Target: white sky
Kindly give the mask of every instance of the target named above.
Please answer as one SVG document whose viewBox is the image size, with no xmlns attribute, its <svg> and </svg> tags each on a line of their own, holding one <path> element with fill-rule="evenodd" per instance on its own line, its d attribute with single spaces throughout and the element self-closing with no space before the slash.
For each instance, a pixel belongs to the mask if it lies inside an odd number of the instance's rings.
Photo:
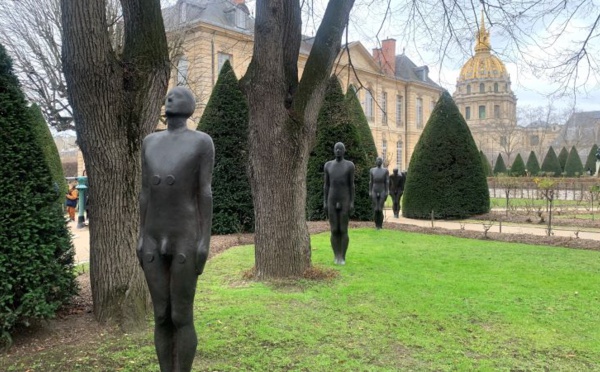
<svg viewBox="0 0 600 372">
<path fill-rule="evenodd" d="M 465 35 L 473 35 L 462 44 L 463 52 L 457 46 L 445 56 L 443 61 L 439 61 L 439 54 L 434 52 L 432 43 L 427 43 L 431 38 L 423 36 L 418 44 L 409 38 L 403 36 L 410 32 L 404 28 L 403 0 L 390 0 L 390 8 L 386 10 L 387 0 L 357 0 L 350 17 L 349 41 L 360 41 L 370 52 L 380 41 L 389 37 L 397 40 L 396 54 L 401 54 L 404 47 L 406 55 L 417 65 L 428 65 L 431 78 L 451 93 L 455 90 L 456 80 L 462 66 L 470 57 L 473 52 L 474 42 L 473 32 L 467 30 Z M 504 62 L 511 76 L 512 88 L 518 99 L 518 106 L 547 106 L 550 101 L 556 108 L 573 108 L 585 111 L 600 110 L 600 86 L 594 78 L 588 79 L 576 95 L 548 97 L 559 86 L 553 83 L 547 71 L 538 71 L 534 74 L 525 64 L 521 55 L 516 55 L 502 29 L 490 27 L 486 19 L 494 53 Z M 568 30 L 571 34 L 561 42 L 545 48 L 529 46 L 527 52 L 531 58 L 545 55 L 546 51 L 552 48 L 556 51 L 576 45 L 575 41 L 582 39 L 586 35 L 575 21 L 570 24 Z M 327 0 L 305 0 L 314 7 L 315 20 L 304 17 L 303 34 L 313 35 L 320 21 L 317 14 L 323 14 Z M 538 30 L 543 29 L 548 23 L 546 19 L 528 26 Z M 247 0 L 246 4 L 254 11 L 255 0 Z M 471 11 L 475 18 L 479 18 L 480 10 Z M 536 39 L 536 43 L 545 41 Z"/>
</svg>

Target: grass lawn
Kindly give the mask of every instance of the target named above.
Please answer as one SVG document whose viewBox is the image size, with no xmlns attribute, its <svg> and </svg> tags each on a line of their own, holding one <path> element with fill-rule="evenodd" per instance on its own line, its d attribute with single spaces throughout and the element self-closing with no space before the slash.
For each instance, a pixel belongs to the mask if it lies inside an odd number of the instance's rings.
<svg viewBox="0 0 600 372">
<path fill-rule="evenodd" d="M 243 280 L 241 273 L 253 265 L 253 247 L 234 248 L 211 260 L 200 280 L 195 305 L 199 346 L 193 371 L 287 371 L 510 370 L 600 370 L 600 258 L 598 252 L 465 239 L 385 230 L 352 229 L 346 267 L 334 266 L 328 233 L 312 236 L 313 261 L 317 266 L 339 269 L 339 276 L 331 281 L 267 284 Z M 150 329 L 142 334 L 98 337 L 98 341 L 88 345 L 70 345 L 18 358 L 4 357 L 0 361 L 0 371 L 158 371 Z"/>
</svg>

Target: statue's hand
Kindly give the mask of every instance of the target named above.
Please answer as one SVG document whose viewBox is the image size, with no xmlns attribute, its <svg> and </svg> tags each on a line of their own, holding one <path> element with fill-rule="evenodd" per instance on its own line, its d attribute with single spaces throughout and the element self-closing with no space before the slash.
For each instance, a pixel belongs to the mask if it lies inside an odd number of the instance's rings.
<svg viewBox="0 0 600 372">
<path fill-rule="evenodd" d="M 143 256 L 142 252 L 143 242 L 143 237 L 140 236 L 138 240 L 138 243 L 136 248 L 136 252 L 137 256 L 140 266 L 143 266 Z"/>
</svg>

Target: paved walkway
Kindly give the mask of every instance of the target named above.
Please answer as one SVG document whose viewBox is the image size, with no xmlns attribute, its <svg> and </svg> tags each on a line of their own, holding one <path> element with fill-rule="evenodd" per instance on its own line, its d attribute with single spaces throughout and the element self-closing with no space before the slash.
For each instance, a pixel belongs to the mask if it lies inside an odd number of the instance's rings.
<svg viewBox="0 0 600 372">
<path fill-rule="evenodd" d="M 89 230 L 87 226 L 78 230 L 76 222 L 70 222 L 69 227 L 73 235 L 73 242 L 75 249 L 75 263 L 81 263 L 89 262 Z M 484 221 L 477 222 L 471 221 L 469 222 L 457 221 L 435 220 L 434 227 L 442 228 L 452 230 L 458 230 L 463 229 L 484 232 L 483 226 Z M 539 225 L 520 225 L 502 224 L 501 229 L 501 233 L 528 234 L 543 236 L 547 235 L 545 226 Z M 386 223 L 398 223 L 426 227 L 432 227 L 431 220 L 422 220 L 408 219 L 401 216 L 398 218 L 394 218 L 391 209 L 386 209 L 384 227 Z M 574 238 L 577 231 L 576 227 L 553 227 L 554 236 L 572 237 Z M 582 239 L 600 240 L 600 229 L 593 231 L 585 229 L 589 231 L 578 231 L 578 237 Z M 495 222 L 488 232 L 500 232 L 500 226 L 498 222 Z"/>
</svg>

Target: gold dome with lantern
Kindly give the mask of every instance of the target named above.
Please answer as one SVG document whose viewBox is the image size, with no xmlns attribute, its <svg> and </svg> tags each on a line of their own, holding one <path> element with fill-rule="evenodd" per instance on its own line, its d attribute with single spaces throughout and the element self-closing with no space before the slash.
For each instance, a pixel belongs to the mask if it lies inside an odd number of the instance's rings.
<svg viewBox="0 0 600 372">
<path fill-rule="evenodd" d="M 485 25 L 484 14 L 482 10 L 480 27 L 476 35 L 475 54 L 464 64 L 457 79 L 456 89 L 453 95 L 454 100 L 467 123 L 478 146 L 490 159 L 494 159 L 500 149 L 507 140 L 504 136 L 498 134 L 504 131 L 509 131 L 516 126 L 516 105 L 517 99 L 512 90 L 510 78 L 505 65 L 499 58 L 492 54 L 490 34 Z"/>
<path fill-rule="evenodd" d="M 475 48 L 475 55 L 466 62 L 462 68 L 459 76 L 459 80 L 464 80 L 494 78 L 508 78 L 508 74 L 504 63 L 497 57 L 491 53 L 491 46 L 489 37 L 489 33 L 486 29 L 482 12 L 481 26 L 477 35 L 477 42 Z"/>
</svg>

